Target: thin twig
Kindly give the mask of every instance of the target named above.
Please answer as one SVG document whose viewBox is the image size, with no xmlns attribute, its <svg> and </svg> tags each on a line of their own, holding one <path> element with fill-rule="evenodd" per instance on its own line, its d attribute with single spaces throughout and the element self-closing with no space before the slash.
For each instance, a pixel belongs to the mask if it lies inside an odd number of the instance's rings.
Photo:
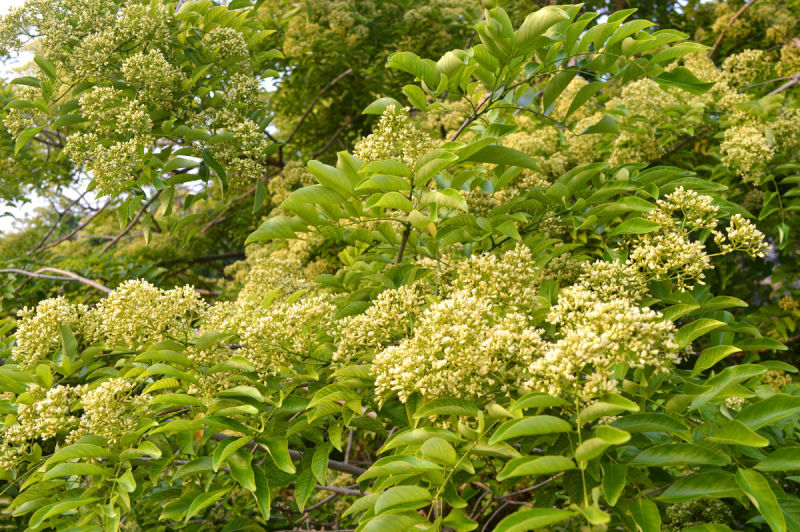
<svg viewBox="0 0 800 532">
<path fill-rule="evenodd" d="M 37 245 L 26 253 L 28 256 L 32 254 L 42 247 L 49 238 L 60 224 L 65 215 L 88 193 L 88 190 L 83 192 L 80 196 L 73 201 L 61 212 L 59 214 L 57 219 L 48 231 Z"/>
<path fill-rule="evenodd" d="M 344 78 L 353 73 L 352 67 L 347 69 L 321 89 L 311 102 L 289 135 L 278 150 L 278 159 L 282 164 L 283 160 L 283 148 L 288 144 L 289 144 L 313 109 L 323 94 L 329 90 L 333 86 Z"/>
<path fill-rule="evenodd" d="M 711 58 L 721 43 L 727 31 L 738 17 L 749 7 L 757 0 L 748 0 L 731 18 L 728 22 L 726 26 L 721 32 L 717 38 L 712 48 L 709 52 L 708 57 Z"/>
<path fill-rule="evenodd" d="M 776 89 L 770 92 L 769 95 L 778 94 L 796 85 L 800 82 L 800 71 L 792 76 L 788 81 Z"/>
<path fill-rule="evenodd" d="M 11 273 L 24 275 L 33 278 L 63 281 L 67 282 L 74 281 L 87 285 L 105 293 L 110 293 L 112 290 L 101 284 L 81 276 L 70 271 L 56 268 L 46 267 L 33 272 L 29 272 L 25 270 L 13 268 L 5 269 L 0 269 L 0 273 Z M 61 277 L 50 275 L 44 275 L 40 272 L 49 272 L 47 271 L 63 275 Z"/>
<path fill-rule="evenodd" d="M 106 252 L 134 227 L 148 207 L 160 196 L 162 190 L 158 190 L 139 210 L 129 224 L 112 240 L 107 243 L 100 251 L 101 254 Z"/>
</svg>

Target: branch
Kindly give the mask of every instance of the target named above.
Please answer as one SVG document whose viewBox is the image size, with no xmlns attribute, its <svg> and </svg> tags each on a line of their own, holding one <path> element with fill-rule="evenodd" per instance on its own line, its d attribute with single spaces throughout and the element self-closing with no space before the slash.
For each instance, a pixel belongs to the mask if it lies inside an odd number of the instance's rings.
<svg viewBox="0 0 800 532">
<path fill-rule="evenodd" d="M 285 145 L 289 144 L 298 131 L 301 126 L 323 94 L 329 90 L 334 85 L 347 76 L 353 73 L 352 68 L 349 68 L 335 78 L 319 91 L 319 92 L 311 102 L 287 138 L 278 150 L 278 155 L 279 161 L 283 162 L 283 149 Z"/>
<path fill-rule="evenodd" d="M 454 141 L 457 139 L 467 126 L 471 124 L 479 115 L 478 111 L 490 98 L 493 92 L 489 92 L 474 110 L 472 114 L 464 121 L 456 132 L 450 140 Z"/>
<path fill-rule="evenodd" d="M 789 78 L 788 77 L 789 81 L 788 81 L 776 89 L 770 92 L 769 95 L 778 94 L 796 85 L 800 82 L 800 71 Z"/>
<path fill-rule="evenodd" d="M 40 252 L 51 248 L 56 246 L 62 242 L 72 237 L 79 231 L 85 227 L 90 223 L 100 214 L 105 210 L 111 202 L 110 199 L 106 204 L 101 207 L 98 211 L 66 235 L 63 236 L 54 242 L 40 248 L 35 252 Z"/>
<path fill-rule="evenodd" d="M 334 470 L 358 476 L 362 475 L 366 470 L 357 466 L 334 460 L 328 460 L 328 467 Z M 298 460 L 302 459 L 303 453 L 296 450 L 289 450 L 290 457 Z"/>
<path fill-rule="evenodd" d="M 160 196 L 162 190 L 158 190 L 139 210 L 131 221 L 114 239 L 109 242 L 101 249 L 100 254 L 102 254 L 109 250 L 112 246 L 118 242 L 124 235 L 128 233 L 139 220 L 148 207 Z"/>
<path fill-rule="evenodd" d="M 244 258 L 246 254 L 242 251 L 238 251 L 236 252 L 224 253 L 199 257 L 175 259 L 158 262 L 156 265 L 161 266 L 183 263 L 195 264 L 199 263 L 212 262 L 218 260 L 223 260 L 233 258 Z"/>
<path fill-rule="evenodd" d="M 726 26 L 721 32 L 717 38 L 712 48 L 709 52 L 708 57 L 711 58 L 721 43 L 727 31 L 736 19 L 749 7 L 757 0 L 748 0 L 731 18 L 728 22 Z"/>
<path fill-rule="evenodd" d="M 61 212 L 59 214 L 57 219 L 48 231 L 37 245 L 25 254 L 29 256 L 35 252 L 42 247 L 58 226 L 66 214 L 70 211 L 72 207 L 80 201 L 89 191 L 86 191 L 73 201 Z"/>
<path fill-rule="evenodd" d="M 45 267 L 33 272 L 29 272 L 25 270 L 13 268 L 7 269 L 0 269 L 0 273 L 9 273 L 25 275 L 32 278 L 63 281 L 66 282 L 72 281 L 79 282 L 105 293 L 110 293 L 112 290 L 101 284 L 86 278 L 67 270 Z M 49 272 L 47 271 L 63 275 L 61 277 L 52 275 L 45 275 L 40 272 Z"/>
</svg>

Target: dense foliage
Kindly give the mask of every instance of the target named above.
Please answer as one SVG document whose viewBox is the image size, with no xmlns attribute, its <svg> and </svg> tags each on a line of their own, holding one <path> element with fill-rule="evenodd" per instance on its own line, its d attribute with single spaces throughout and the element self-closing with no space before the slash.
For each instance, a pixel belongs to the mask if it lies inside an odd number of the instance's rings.
<svg viewBox="0 0 800 532">
<path fill-rule="evenodd" d="M 5 56 L 27 49 L 35 59 L 3 87 L 0 198 L 9 203 L 50 201 L 30 218 L 4 223 L 0 239 L 0 412 L 0 523 L 9 530 L 275 530 L 441 531 L 606 530 L 659 531 L 800 530 L 800 391 L 795 374 L 800 287 L 798 195 L 800 41 L 794 39 L 800 2 L 772 0 L 720 2 L 596 1 L 581 5 L 437 1 L 192 1 L 31 0 L 0 20 L 0 47 Z"/>
</svg>

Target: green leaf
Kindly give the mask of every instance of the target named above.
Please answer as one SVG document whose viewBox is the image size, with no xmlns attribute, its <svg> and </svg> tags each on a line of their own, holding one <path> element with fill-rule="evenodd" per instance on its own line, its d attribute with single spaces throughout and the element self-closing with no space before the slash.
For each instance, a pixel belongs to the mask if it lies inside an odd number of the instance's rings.
<svg viewBox="0 0 800 532">
<path fill-rule="evenodd" d="M 746 406 L 733 418 L 741 422 L 753 430 L 757 430 L 768 425 L 774 425 L 779 421 L 795 414 L 800 410 L 800 397 L 783 394 L 777 394 L 757 403 Z"/>
<path fill-rule="evenodd" d="M 78 342 L 69 326 L 65 324 L 59 324 L 59 330 L 61 339 L 62 353 L 63 359 L 71 360 L 75 358 L 77 354 Z"/>
<path fill-rule="evenodd" d="M 527 456 L 510 460 L 503 468 L 497 476 L 497 480 L 501 481 L 511 478 L 522 476 L 529 476 L 533 477 L 543 475 L 547 475 L 577 468 L 571 459 L 561 456 Z"/>
<path fill-rule="evenodd" d="M 202 158 L 206 165 L 213 170 L 216 175 L 218 176 L 223 195 L 224 197 L 227 193 L 228 185 L 227 180 L 227 176 L 224 168 L 213 156 L 209 150 L 205 149 L 202 152 Z M 168 167 L 176 160 L 174 159 L 169 162 L 165 168 L 165 171 L 168 171 Z M 260 184 L 263 188 L 263 184 L 259 178 L 257 181 L 257 186 Z"/>
<path fill-rule="evenodd" d="M 286 202 L 293 202 L 326 205 L 337 205 L 342 204 L 346 199 L 333 189 L 320 185 L 311 185 L 299 189 L 295 191 L 287 198 Z"/>
<path fill-rule="evenodd" d="M 540 170 L 534 159 L 522 152 L 511 148 L 495 145 L 490 145 L 481 149 L 465 160 L 469 162 L 478 162 L 510 166 L 514 166 L 527 169 Z"/>
<path fill-rule="evenodd" d="M 390 97 L 381 97 L 369 104 L 362 112 L 362 114 L 382 115 L 389 106 L 394 106 L 395 112 L 402 112 L 403 107 L 402 104 L 395 99 Z"/>
<path fill-rule="evenodd" d="M 569 511 L 547 508 L 533 508 L 531 509 L 524 509 L 508 516 L 501 520 L 495 528 L 493 532 L 524 532 L 532 530 L 541 529 L 570 518 L 575 513 Z"/>
<path fill-rule="evenodd" d="M 335 190 L 341 194 L 346 198 L 351 196 L 353 191 L 353 187 L 350 181 L 344 172 L 334 167 L 327 165 L 315 160 L 310 160 L 307 165 L 308 171 L 315 176 L 320 184 L 324 186 Z"/>
<path fill-rule="evenodd" d="M 627 479 L 627 465 L 616 463 L 605 463 L 602 467 L 603 475 L 602 480 L 603 492 L 607 502 L 611 506 L 615 506 L 626 485 Z"/>
<path fill-rule="evenodd" d="M 55 66 L 49 61 L 43 57 L 39 55 L 35 55 L 34 60 L 41 70 L 51 81 L 55 80 L 57 76 L 57 72 Z"/>
<path fill-rule="evenodd" d="M 408 212 L 412 210 L 413 206 L 410 200 L 399 192 L 393 191 L 384 194 L 371 206 L 376 207 L 381 207 L 400 210 L 404 212 Z"/>
<path fill-rule="evenodd" d="M 566 114 L 563 118 L 565 120 L 582 106 L 606 85 L 606 82 L 597 81 L 588 83 L 580 88 L 574 97 Z"/>
<path fill-rule="evenodd" d="M 701 318 L 685 325 L 679 329 L 676 335 L 676 341 L 680 349 L 684 348 L 697 338 L 703 335 L 727 325 L 726 323 L 720 321 L 707 318 Z"/>
<path fill-rule="evenodd" d="M 376 501 L 374 507 L 376 515 L 391 510 L 395 510 L 399 508 L 403 510 L 420 508 L 431 503 L 432 497 L 428 490 L 420 486 L 409 486 L 397 486 L 389 489 L 381 494 Z"/>
<path fill-rule="evenodd" d="M 47 480 L 59 477 L 70 476 L 104 476 L 109 474 L 108 470 L 96 464 L 80 463 L 62 463 L 57 465 L 45 473 L 42 478 L 43 480 Z"/>
<path fill-rule="evenodd" d="M 192 395 L 175 393 L 166 393 L 154 396 L 151 400 L 149 404 L 177 406 L 205 406 L 202 400 Z"/>
<path fill-rule="evenodd" d="M 360 532 L 407 532 L 414 529 L 414 526 L 422 522 L 428 522 L 416 513 L 411 513 L 397 514 L 391 513 L 378 515 L 369 520 Z"/>
<path fill-rule="evenodd" d="M 605 113 L 600 120 L 587 128 L 580 133 L 581 135 L 594 134 L 615 133 L 619 133 L 619 119 Z"/>
<path fill-rule="evenodd" d="M 18 136 L 15 145 L 15 155 L 19 153 L 43 128 L 41 127 L 37 127 L 24 130 Z"/>
<path fill-rule="evenodd" d="M 421 406 L 414 414 L 415 419 L 437 415 L 451 415 L 475 417 L 478 415 L 478 408 L 472 403 L 464 400 L 447 398 L 442 398 L 431 401 Z"/>
<path fill-rule="evenodd" d="M 692 372 L 692 376 L 697 375 L 703 371 L 712 367 L 720 361 L 733 354 L 741 351 L 741 349 L 735 346 L 727 345 L 720 345 L 704 349 L 700 356 L 698 358 Z"/>
<path fill-rule="evenodd" d="M 722 453 L 694 444 L 681 443 L 658 445 L 648 448 L 640 452 L 631 462 L 633 464 L 647 466 L 656 466 L 660 467 L 686 465 L 715 465 L 722 466 L 729 463 L 727 456 Z"/>
<path fill-rule="evenodd" d="M 579 416 L 579 423 L 581 426 L 603 417 L 616 415 L 624 411 L 635 412 L 639 412 L 639 406 L 633 402 L 617 394 L 606 394 L 601 400 L 592 404 L 580 411 Z"/>
<path fill-rule="evenodd" d="M 570 68 L 560 71 L 548 81 L 543 91 L 542 102 L 542 108 L 545 113 L 547 113 L 550 107 L 569 84 L 576 76 L 579 72 L 577 68 Z"/>
<path fill-rule="evenodd" d="M 437 437 L 433 437 L 426 440 L 420 449 L 420 452 L 422 456 L 438 463 L 449 466 L 455 465 L 457 458 L 455 449 L 444 439 Z"/>
<path fill-rule="evenodd" d="M 753 470 L 739 468 L 736 474 L 736 482 L 742 490 L 756 507 L 769 525 L 773 532 L 786 532 L 786 524 L 782 510 L 772 489 L 770 488 L 769 483 L 761 474 Z"/>
<path fill-rule="evenodd" d="M 224 495 L 228 492 L 228 487 L 210 492 L 200 494 L 193 500 L 189 507 L 184 520 L 185 523 L 204 509 L 218 501 Z"/>
<path fill-rule="evenodd" d="M 542 415 L 507 421 L 502 424 L 494 433 L 488 443 L 493 444 L 517 437 L 547 434 L 569 432 L 572 430 L 572 426 L 566 421 L 556 417 L 548 415 Z"/>
<path fill-rule="evenodd" d="M 667 48 L 654 55 L 650 60 L 650 65 L 668 62 L 685 55 L 701 52 L 710 49 L 706 46 L 698 43 L 690 42 L 685 42 Z"/>
<path fill-rule="evenodd" d="M 718 397 L 725 389 L 734 384 L 737 384 L 766 372 L 767 368 L 761 366 L 750 364 L 739 365 L 728 367 L 717 375 L 709 379 L 706 383 L 710 388 L 694 399 L 690 405 L 690 409 L 695 409 Z"/>
<path fill-rule="evenodd" d="M 655 231 L 661 228 L 661 224 L 638 217 L 634 217 L 624 221 L 607 234 L 610 236 L 615 236 L 621 234 L 643 234 Z"/>
<path fill-rule="evenodd" d="M 739 497 L 742 493 L 733 474 L 722 471 L 710 471 L 682 477 L 667 488 L 657 499 L 669 504 L 683 502 L 703 498 L 701 497 L 720 498 Z"/>
<path fill-rule="evenodd" d="M 611 443 L 601 438 L 595 437 L 584 440 L 575 450 L 575 459 L 581 462 L 587 462 L 602 455 L 606 449 L 612 446 Z"/>
<path fill-rule="evenodd" d="M 263 207 L 267 192 L 262 180 L 258 179 L 256 183 L 256 187 L 253 206 L 251 214 L 255 214 L 259 212 Z"/>
<path fill-rule="evenodd" d="M 88 498 L 78 498 L 55 502 L 47 505 L 37 510 L 32 516 L 28 524 L 30 529 L 38 528 L 42 522 L 49 518 L 63 513 L 72 510 L 79 508 L 88 507 L 102 499 L 99 497 L 90 497 Z"/>
<path fill-rule="evenodd" d="M 358 172 L 369 175 L 380 174 L 385 174 L 390 176 L 411 177 L 411 169 L 400 161 L 392 160 L 381 160 L 371 162 L 363 166 Z M 402 181 L 408 183 L 407 179 Z"/>
<path fill-rule="evenodd" d="M 645 413 L 635 413 L 623 416 L 613 422 L 612 426 L 619 428 L 631 433 L 646 432 L 655 432 L 678 433 L 686 432 L 688 429 L 680 420 L 666 414 L 649 412 Z"/>
<path fill-rule="evenodd" d="M 775 472 L 791 471 L 800 470 L 800 447 L 787 447 L 778 449 L 756 464 L 754 468 L 760 471 Z"/>
<path fill-rule="evenodd" d="M 686 91 L 696 95 L 701 95 L 707 92 L 716 82 L 705 82 L 698 79 L 691 71 L 684 67 L 677 67 L 671 70 L 665 71 L 652 79 L 661 85 L 674 86 L 678 87 Z"/>
<path fill-rule="evenodd" d="M 561 398 L 551 396 L 551 395 L 539 392 L 532 392 L 525 395 L 513 403 L 509 409 L 513 413 L 517 414 L 522 413 L 525 409 L 534 408 L 559 407 L 568 405 L 567 401 Z"/>
<path fill-rule="evenodd" d="M 661 517 L 657 505 L 651 501 L 643 497 L 639 497 L 630 504 L 628 508 L 632 515 L 641 532 L 660 532 L 661 528 Z"/>
<path fill-rule="evenodd" d="M 214 452 L 212 459 L 212 468 L 214 472 L 218 471 L 220 466 L 225 463 L 228 457 L 241 447 L 253 440 L 253 436 L 245 436 L 238 438 L 227 438 L 218 444 Z"/>
<path fill-rule="evenodd" d="M 753 431 L 744 424 L 736 420 L 728 420 L 722 424 L 718 431 L 705 439 L 719 443 L 741 445 L 755 447 L 764 447 L 769 445 L 769 440 L 759 435 Z"/>
<path fill-rule="evenodd" d="M 255 231 L 249 235 L 245 242 L 245 245 L 256 242 L 261 242 L 276 239 L 287 239 L 296 237 L 295 231 L 302 231 L 306 229 L 305 225 L 296 218 L 283 215 L 279 215 L 271 218 L 266 221 Z"/>
<path fill-rule="evenodd" d="M 278 436 L 274 436 L 265 439 L 264 442 L 270 455 L 278 468 L 283 471 L 292 474 L 296 472 L 295 467 L 290 457 L 288 450 L 288 442 L 286 438 Z"/>
<path fill-rule="evenodd" d="M 62 448 L 57 451 L 47 459 L 44 465 L 48 467 L 54 464 L 77 458 L 100 458 L 113 456 L 113 453 L 107 449 L 96 445 L 85 443 L 77 443 Z"/>
<path fill-rule="evenodd" d="M 265 521 L 269 520 L 270 514 L 271 495 L 267 477 L 263 469 L 259 466 L 254 466 L 253 470 L 256 489 L 253 493 L 260 512 Z"/>
<path fill-rule="evenodd" d="M 327 476 L 329 456 L 333 446 L 329 441 L 315 448 L 311 464 L 311 470 L 315 478 L 320 484 L 325 485 L 327 482 Z"/>
<path fill-rule="evenodd" d="M 253 456 L 248 452 L 240 450 L 230 455 L 227 460 L 231 476 L 238 484 L 249 491 L 253 492 L 256 490 L 255 477 L 252 466 L 252 462 Z"/>
<path fill-rule="evenodd" d="M 358 478 L 358 482 L 384 475 L 408 475 L 442 470 L 442 466 L 428 460 L 418 458 L 411 456 L 406 456 L 398 455 L 382 458 L 377 461 L 364 473 Z"/>
<path fill-rule="evenodd" d="M 201 162 L 196 160 L 178 156 L 172 159 L 164 166 L 163 171 L 168 172 L 180 169 L 189 168 L 194 168 L 200 166 Z"/>
</svg>

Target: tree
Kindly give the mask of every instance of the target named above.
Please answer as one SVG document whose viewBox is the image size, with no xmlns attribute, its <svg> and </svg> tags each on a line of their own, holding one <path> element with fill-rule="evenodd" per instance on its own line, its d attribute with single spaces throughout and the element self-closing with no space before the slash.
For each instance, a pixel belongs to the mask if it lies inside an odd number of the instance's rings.
<svg viewBox="0 0 800 532">
<path fill-rule="evenodd" d="M 795 529 L 800 516 L 792 472 L 800 468 L 797 435 L 800 394 L 791 350 L 797 342 L 795 172 L 798 152 L 795 43 L 781 29 L 788 18 L 764 18 L 762 10 L 797 15 L 795 5 L 742 3 L 735 18 L 724 4 L 642 8 L 655 22 L 606 6 L 517 4 L 483 9 L 469 3 L 366 3 L 306 4 L 193 1 L 176 4 L 52 1 L 33 2 L 5 17 L 1 40 L 9 51 L 28 38 L 35 63 L 7 88 L 5 148 L 12 173 L 2 186 L 6 199 L 52 194 L 64 186 L 79 191 L 0 240 L 4 284 L 0 379 L 4 417 L 0 457 L 7 524 L 22 529 L 357 530 L 668 530 Z M 670 25 L 692 30 L 698 44 Z"/>
</svg>

